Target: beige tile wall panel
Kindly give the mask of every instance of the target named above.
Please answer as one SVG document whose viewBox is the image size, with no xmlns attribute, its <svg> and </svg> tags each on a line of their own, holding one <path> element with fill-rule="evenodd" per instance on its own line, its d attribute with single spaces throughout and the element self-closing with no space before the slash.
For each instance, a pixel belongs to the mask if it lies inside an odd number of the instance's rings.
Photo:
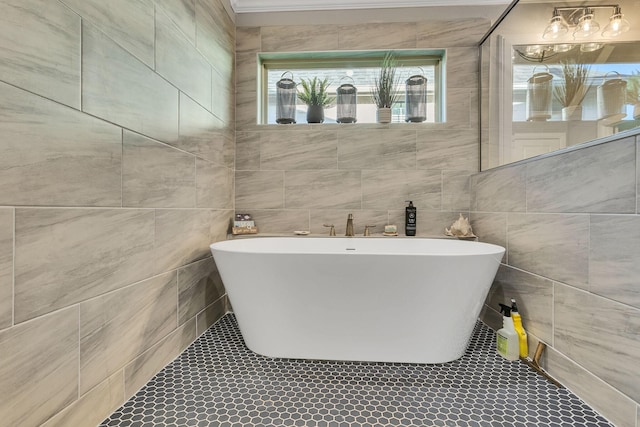
<svg viewBox="0 0 640 427">
<path fill-rule="evenodd" d="M 225 167 L 213 164 L 201 159 L 196 159 L 196 187 L 197 207 L 202 208 L 229 209 L 234 209 L 234 170 Z"/>
<path fill-rule="evenodd" d="M 191 319 L 197 314 L 225 294 L 225 290 L 216 265 L 212 257 L 190 264 L 178 270 L 178 321 L 180 325 L 184 324 L 187 320 Z"/>
<path fill-rule="evenodd" d="M 260 170 L 302 170 L 325 169 L 336 169 L 337 162 L 338 142 L 337 132 L 324 130 L 310 131 L 298 131 L 292 132 L 290 127 L 286 129 L 266 132 L 261 133 L 260 148 Z"/>
<path fill-rule="evenodd" d="M 289 209 L 298 209 L 303 208 L 314 209 L 360 209 L 362 205 L 361 171 L 348 171 L 320 170 L 318 171 L 285 171 L 285 207 Z"/>
<path fill-rule="evenodd" d="M 497 331 L 502 328 L 503 324 L 503 319 L 501 314 L 485 305 L 484 305 L 479 316 L 480 320 L 481 320 L 491 328 Z M 529 337 L 529 343 L 533 340 L 530 338 L 536 338 L 534 337 Z"/>
<path fill-rule="evenodd" d="M 429 130 L 429 131 L 417 131 L 417 169 L 438 169 L 472 171 L 478 171 L 479 164 L 478 135 L 477 130 Z"/>
<path fill-rule="evenodd" d="M 589 228 L 589 219 L 588 215 L 554 214 L 508 214 L 508 246 L 509 250 L 508 259 L 510 265 L 548 278 L 557 281 L 573 285 L 588 290 Z"/>
<path fill-rule="evenodd" d="M 229 136 L 224 123 L 204 108 L 187 96 L 181 93 L 180 96 L 180 116 L 179 139 L 169 143 L 180 149 L 218 164 L 225 165 L 225 145 Z"/>
<path fill-rule="evenodd" d="M 178 88 L 207 109 L 211 111 L 212 89 L 212 71 L 211 66 L 204 57 L 186 37 L 182 34 L 171 20 L 160 10 L 156 15 L 156 72 L 165 78 Z"/>
<path fill-rule="evenodd" d="M 124 403 L 125 390 L 124 385 L 124 376 L 122 372 L 118 371 L 84 395 L 78 400 L 52 418 L 47 421 L 40 427 L 66 427 L 97 426 L 106 418 Z"/>
<path fill-rule="evenodd" d="M 489 20 L 481 19 L 460 19 L 452 21 L 427 21 L 417 23 L 417 48 L 436 48 L 460 46 L 477 46 L 485 33 L 489 30 L 491 23 Z"/>
<path fill-rule="evenodd" d="M 197 336 L 199 336 L 215 323 L 227 313 L 227 297 L 225 296 L 219 299 L 197 315 L 196 320 Z"/>
<path fill-rule="evenodd" d="M 636 369 L 638 354 L 640 354 L 640 310 L 573 288 L 555 283 L 554 292 L 554 348 L 573 360 L 579 361 L 581 366 L 625 394 L 636 402 L 640 402 L 640 370 Z"/>
<path fill-rule="evenodd" d="M 153 272 L 154 212 L 150 210 L 116 209 L 45 209 L 16 208 L 15 264 L 15 321 L 18 323 L 72 304 L 109 292 L 150 276 Z"/>
<path fill-rule="evenodd" d="M 416 23 L 377 23 L 373 23 L 353 25 L 341 25 L 339 28 L 339 49 L 346 50 L 379 49 L 414 49 L 416 46 Z"/>
<path fill-rule="evenodd" d="M 510 299 L 515 297 L 522 319 L 524 328 L 529 332 L 550 345 L 553 343 L 553 327 L 552 323 L 553 317 L 553 281 L 505 265 L 501 265 L 499 269 L 494 282 L 487 298 L 487 305 L 499 312 L 499 304 L 510 304 Z"/>
<path fill-rule="evenodd" d="M 145 137 L 128 131 L 123 131 L 123 166 L 122 177 L 123 207 L 196 207 L 196 158 L 189 154 Z"/>
<path fill-rule="evenodd" d="M 351 129 L 338 131 L 338 169 L 380 169 L 391 170 L 416 169 L 416 132 L 411 130 L 372 130 Z"/>
<path fill-rule="evenodd" d="M 178 133 L 178 90 L 91 25 L 83 24 L 83 70 L 82 74 L 83 84 L 82 102 L 83 111 L 156 139 L 167 142 L 176 140 Z"/>
<path fill-rule="evenodd" d="M 227 76 L 223 75 L 213 67 L 212 69 L 212 113 L 220 120 L 232 129 L 234 129 L 235 111 L 235 86 L 234 79 L 235 75 Z"/>
<path fill-rule="evenodd" d="M 80 18 L 56 0 L 5 0 L 0 5 L 0 70 L 3 81 L 25 89 L 77 109 L 80 109 Z"/>
<path fill-rule="evenodd" d="M 346 231 L 346 226 L 348 214 L 352 213 L 354 217 L 354 233 L 361 236 L 364 232 L 365 225 L 376 226 L 370 229 L 371 235 L 380 234 L 384 231 L 384 226 L 388 224 L 388 212 L 385 210 L 341 210 L 319 209 L 311 210 L 311 232 L 315 234 L 329 235 L 329 228 L 324 227 L 323 224 L 334 224 L 337 235 L 344 236 Z"/>
<path fill-rule="evenodd" d="M 335 25 L 309 25 L 295 26 L 267 26 L 261 28 L 261 42 L 262 52 L 317 51 L 328 51 L 341 49 L 339 47 L 338 33 L 339 27 Z"/>
<path fill-rule="evenodd" d="M 11 326 L 13 322 L 13 275 L 14 227 L 14 213 L 12 208 L 0 208 L 0 330 Z"/>
<path fill-rule="evenodd" d="M 3 101 L 0 110 L 3 120 L 0 124 L 0 133 L 4 136 L 0 142 L 0 205 L 121 206 L 121 162 L 122 138 L 120 129 L 71 109 L 0 82 L 0 97 Z"/>
<path fill-rule="evenodd" d="M 239 93 L 250 91 L 254 92 L 257 91 L 257 75 L 258 63 L 257 54 L 253 52 L 247 53 L 236 53 L 236 75 L 235 90 Z"/>
<path fill-rule="evenodd" d="M 417 227 L 416 232 L 418 237 L 439 238 L 445 237 L 444 229 L 450 227 L 451 224 L 459 218 L 460 212 L 432 211 L 418 208 L 417 213 Z M 394 210 L 389 210 L 389 224 L 393 224 L 397 225 L 399 235 L 405 235 L 405 209 Z M 465 217 L 469 214 L 463 213 Z"/>
<path fill-rule="evenodd" d="M 78 398 L 78 307 L 72 307 L 7 330 L 0 332 L 0 375 L 3 385 L 0 389 L 0 410 L 3 426 L 38 426 Z"/>
<path fill-rule="evenodd" d="M 283 209 L 285 206 L 285 172 L 281 171 L 237 171 L 235 178 L 235 200 L 236 210 L 257 209 Z"/>
<path fill-rule="evenodd" d="M 245 210 L 241 209 L 235 210 L 239 213 L 250 213 L 254 219 L 260 233 L 276 233 L 291 234 L 295 231 L 301 230 L 304 231 L 310 230 L 309 219 L 309 210 L 301 209 L 290 210 L 278 209 L 255 209 L 249 208 Z"/>
<path fill-rule="evenodd" d="M 449 87 L 447 90 L 446 113 L 446 125 L 448 129 L 473 129 L 477 126 L 478 118 L 478 97 L 476 88 L 453 88 Z"/>
<path fill-rule="evenodd" d="M 527 210 L 539 212 L 579 212 L 602 213 L 635 213 L 636 205 L 636 179 L 635 142 L 633 137 L 611 143 L 603 144 L 543 159 L 527 165 Z"/>
<path fill-rule="evenodd" d="M 200 52 L 204 55 L 214 68 L 218 70 L 222 76 L 230 76 L 233 72 L 233 67 L 235 48 L 234 33 L 235 35 L 235 28 L 233 23 L 219 0 L 196 0 L 196 46 Z"/>
<path fill-rule="evenodd" d="M 170 18 L 192 45 L 196 45 L 196 32 L 195 9 L 195 0 L 154 0 L 157 8 L 156 11 L 161 10 Z"/>
<path fill-rule="evenodd" d="M 210 254 L 209 245 L 214 242 L 226 240 L 228 235 L 231 231 L 231 227 L 234 219 L 234 210 L 212 210 L 211 213 L 212 217 L 210 231 L 210 240 L 208 245 L 207 243 L 207 254 Z"/>
<path fill-rule="evenodd" d="M 446 68 L 446 80 L 447 88 L 478 88 L 478 77 L 479 48 L 476 45 L 469 47 L 452 47 L 447 49 L 445 54 Z"/>
<path fill-rule="evenodd" d="M 262 40 L 261 37 L 261 27 L 236 27 L 236 53 L 257 53 L 261 51 Z"/>
<path fill-rule="evenodd" d="M 154 4 L 152 0 L 111 0 L 107 2 L 100 0 L 60 0 L 81 16 L 84 22 L 89 22 L 97 27 L 109 37 L 152 69 L 154 68 Z M 83 44 L 85 35 L 83 31 Z"/>
<path fill-rule="evenodd" d="M 470 207 L 470 173 L 462 171 L 442 171 L 442 181 L 443 185 L 442 190 L 442 210 L 453 211 L 457 210 L 462 211 L 469 211 Z"/>
<path fill-rule="evenodd" d="M 441 210 L 442 202 L 442 192 L 441 171 L 410 170 L 388 171 L 362 170 L 362 203 L 364 209 L 404 209 L 406 200 L 412 200 L 417 209 L 436 210 Z"/>
<path fill-rule="evenodd" d="M 249 130 L 253 127 L 256 128 L 257 118 L 257 95 L 256 91 L 248 91 L 246 92 L 240 92 L 236 93 L 236 129 L 241 130 Z"/>
<path fill-rule="evenodd" d="M 636 427 L 636 405 L 632 400 L 590 373 L 552 348 L 548 348 L 543 358 L 543 367 L 551 376 L 559 381 L 597 411 L 617 426 L 622 427 Z"/>
<path fill-rule="evenodd" d="M 260 148 L 261 132 L 236 132 L 236 159 L 235 166 L 236 170 L 260 170 Z"/>
<path fill-rule="evenodd" d="M 177 291 L 176 272 L 172 272 L 143 281 L 134 285 L 85 302 L 80 305 L 80 392 L 85 393 L 116 372 L 120 370 L 129 362 L 176 329 L 177 321 L 176 297 Z"/>
<path fill-rule="evenodd" d="M 490 171 L 472 177 L 472 209 L 477 211 L 486 212 L 524 212 L 526 209 L 526 172 L 525 167 L 513 166 Z"/>
<path fill-rule="evenodd" d="M 232 211 L 223 211 L 199 209 L 189 209 L 169 210 L 158 209 L 156 213 L 156 238 L 155 245 L 156 271 L 159 273 L 171 270 L 201 259 L 211 256 L 209 245 L 214 242 L 225 238 L 229 226 Z"/>
<path fill-rule="evenodd" d="M 498 245 L 507 249 L 507 213 L 486 213 L 472 212 L 469 218 L 474 234 L 478 236 L 479 241 Z M 506 262 L 508 255 L 506 251 L 502 262 Z"/>
<path fill-rule="evenodd" d="M 143 353 L 124 368 L 125 396 L 132 396 L 139 390 L 157 373 L 172 361 L 194 341 L 196 337 L 196 323 L 195 319 L 191 319 L 166 337 Z"/>
<path fill-rule="evenodd" d="M 589 291 L 640 309 L 640 288 L 637 281 L 640 276 L 640 216 L 634 215 L 625 216 L 591 215 L 590 236 Z"/>
</svg>

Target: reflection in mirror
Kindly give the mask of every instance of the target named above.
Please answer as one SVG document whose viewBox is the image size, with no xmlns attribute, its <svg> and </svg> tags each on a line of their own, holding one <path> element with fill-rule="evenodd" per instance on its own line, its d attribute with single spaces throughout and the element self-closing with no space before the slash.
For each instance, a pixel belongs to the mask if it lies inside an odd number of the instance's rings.
<svg viewBox="0 0 640 427">
<path fill-rule="evenodd" d="M 634 0 L 623 1 L 614 4 L 601 2 L 538 2 L 522 0 L 514 4 L 504 18 L 485 39 L 481 46 L 481 100 L 481 153 L 483 170 L 590 141 L 640 126 L 640 8 Z"/>
</svg>

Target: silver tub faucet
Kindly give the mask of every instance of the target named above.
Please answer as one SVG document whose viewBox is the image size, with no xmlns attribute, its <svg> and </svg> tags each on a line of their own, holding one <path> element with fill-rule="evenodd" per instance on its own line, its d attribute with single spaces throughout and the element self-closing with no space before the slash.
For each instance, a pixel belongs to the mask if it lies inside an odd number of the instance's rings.
<svg viewBox="0 0 640 427">
<path fill-rule="evenodd" d="M 346 228 L 346 232 L 345 236 L 354 236 L 353 218 L 353 214 L 350 213 L 348 216 Z"/>
</svg>

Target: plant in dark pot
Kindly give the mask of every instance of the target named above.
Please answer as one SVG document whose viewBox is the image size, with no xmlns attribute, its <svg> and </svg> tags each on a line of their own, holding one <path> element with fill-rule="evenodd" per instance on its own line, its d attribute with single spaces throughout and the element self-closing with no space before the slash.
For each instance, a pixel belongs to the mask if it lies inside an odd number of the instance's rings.
<svg viewBox="0 0 640 427">
<path fill-rule="evenodd" d="M 335 98 L 329 96 L 328 91 L 329 82 L 327 78 L 321 80 L 315 77 L 306 80 L 302 79 L 298 88 L 298 98 L 307 105 L 307 123 L 324 123 L 324 108 L 332 103 Z"/>
<path fill-rule="evenodd" d="M 389 51 L 383 59 L 380 67 L 379 74 L 374 80 L 373 89 L 373 95 L 374 101 L 378 109 L 378 123 L 387 123 L 391 122 L 391 108 L 398 98 L 398 90 L 399 78 L 396 74 L 398 64 L 393 53 Z"/>
<path fill-rule="evenodd" d="M 582 120 L 582 103 L 591 85 L 587 83 L 590 67 L 586 64 L 578 63 L 574 61 L 566 61 L 562 63 L 563 83 L 554 88 L 554 95 L 563 107 L 562 112 L 562 120 Z"/>
</svg>

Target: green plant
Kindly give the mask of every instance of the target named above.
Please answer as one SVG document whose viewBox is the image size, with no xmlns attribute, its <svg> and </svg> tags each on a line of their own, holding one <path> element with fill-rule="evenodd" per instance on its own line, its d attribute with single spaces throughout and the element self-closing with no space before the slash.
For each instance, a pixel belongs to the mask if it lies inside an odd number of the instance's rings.
<svg viewBox="0 0 640 427">
<path fill-rule="evenodd" d="M 640 71 L 637 70 L 631 74 L 627 79 L 627 103 L 633 105 L 634 105 L 640 102 Z"/>
<path fill-rule="evenodd" d="M 581 104 L 592 84 L 587 84 L 590 68 L 587 64 L 580 63 L 570 60 L 562 62 L 563 84 L 554 87 L 554 96 L 564 107 L 577 106 Z"/>
<path fill-rule="evenodd" d="M 298 98 L 309 106 L 315 105 L 324 107 L 329 105 L 334 101 L 335 97 L 330 97 L 327 90 L 330 83 L 329 84 L 328 78 L 321 80 L 316 77 L 306 80 L 301 78 L 300 86 L 298 92 Z M 299 90 L 301 86 L 302 90 Z"/>
<path fill-rule="evenodd" d="M 374 79 L 373 92 L 374 101 L 378 108 L 391 108 L 393 104 L 397 101 L 398 95 L 398 91 L 397 87 L 400 79 L 396 76 L 396 72 L 398 64 L 397 60 L 392 52 L 388 52 L 383 59 L 378 76 Z"/>
</svg>

